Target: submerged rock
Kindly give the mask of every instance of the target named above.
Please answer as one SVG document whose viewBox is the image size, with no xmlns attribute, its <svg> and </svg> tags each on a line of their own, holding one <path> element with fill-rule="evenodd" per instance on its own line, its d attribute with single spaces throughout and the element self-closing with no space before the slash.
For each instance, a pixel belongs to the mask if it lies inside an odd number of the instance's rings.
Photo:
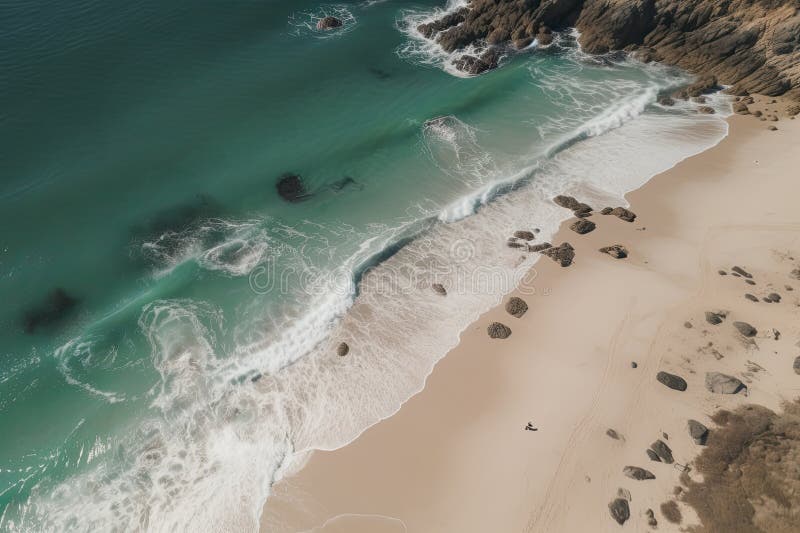
<svg viewBox="0 0 800 533">
<path fill-rule="evenodd" d="M 598 250 L 602 253 L 605 253 L 617 259 L 627 258 L 628 254 L 628 250 L 621 244 L 615 244 L 610 246 L 601 248 Z"/>
<path fill-rule="evenodd" d="M 574 249 L 570 244 L 566 242 L 557 247 L 550 247 L 541 251 L 542 254 L 547 256 L 557 262 L 563 267 L 567 267 L 571 265 L 575 256 Z"/>
<path fill-rule="evenodd" d="M 646 449 L 646 453 L 649 458 L 653 461 L 657 462 L 661 462 L 661 459 L 656 452 L 651 449 Z"/>
<path fill-rule="evenodd" d="M 515 238 L 521 239 L 526 241 L 530 241 L 534 239 L 535 238 L 535 234 L 533 232 L 524 230 L 517 230 L 513 234 Z"/>
<path fill-rule="evenodd" d="M 705 385 L 710 392 L 720 394 L 735 394 L 746 389 L 746 386 L 738 379 L 729 375 L 717 372 L 706 372 Z"/>
<path fill-rule="evenodd" d="M 746 337 L 752 337 L 757 334 L 757 330 L 753 326 L 748 323 L 740 321 L 736 321 L 732 324 L 739 332 L 741 334 Z"/>
<path fill-rule="evenodd" d="M 758 302 L 759 301 L 757 297 L 755 295 L 748 293 L 747 293 L 743 296 L 747 299 L 754 302 Z"/>
<path fill-rule="evenodd" d="M 609 510 L 612 517 L 618 524 L 623 525 L 630 517 L 630 509 L 627 500 L 621 498 L 617 498 L 608 504 Z"/>
<path fill-rule="evenodd" d="M 331 16 L 326 16 L 318 21 L 316 25 L 317 30 L 328 30 L 336 28 L 341 27 L 343 24 L 341 20 L 335 17 Z"/>
<path fill-rule="evenodd" d="M 526 302 L 522 299 L 518 297 L 511 297 L 506 304 L 505 308 L 508 313 L 517 318 L 521 318 L 528 310 L 528 306 Z"/>
<path fill-rule="evenodd" d="M 664 463 L 668 464 L 672 464 L 674 460 L 671 449 L 666 443 L 659 439 L 652 444 L 651 445 L 651 449 Z"/>
<path fill-rule="evenodd" d="M 704 425 L 696 420 L 690 419 L 687 423 L 687 427 L 689 434 L 695 443 L 699 445 L 705 445 L 709 432 L 708 428 Z"/>
<path fill-rule="evenodd" d="M 528 250 L 532 252 L 541 252 L 552 247 L 553 246 L 549 243 L 541 243 L 543 244 L 534 245 L 530 245 L 528 246 Z"/>
<path fill-rule="evenodd" d="M 287 202 L 294 203 L 305 200 L 310 197 L 306 190 L 305 185 L 302 179 L 298 174 L 288 173 L 280 177 L 276 184 L 276 188 L 279 195 L 282 198 Z"/>
<path fill-rule="evenodd" d="M 683 392 L 687 389 L 687 383 L 682 377 L 663 371 L 659 371 L 656 378 L 659 382 L 671 389 Z"/>
<path fill-rule="evenodd" d="M 512 334 L 511 329 L 507 326 L 501 323 L 497 322 L 493 322 L 488 326 L 487 331 L 490 338 L 495 339 L 504 339 L 508 338 Z"/>
<path fill-rule="evenodd" d="M 337 355 L 341 357 L 345 356 L 349 353 L 350 349 L 348 344 L 344 342 L 341 342 L 337 347 Z"/>
<path fill-rule="evenodd" d="M 625 466 L 623 469 L 623 474 L 628 477 L 635 480 L 646 480 L 655 479 L 655 475 L 651 472 L 642 468 L 633 466 Z"/>
<path fill-rule="evenodd" d="M 596 228 L 596 224 L 589 220 L 581 219 L 570 225 L 570 229 L 575 232 L 579 234 L 584 234 L 588 233 L 592 231 Z"/>
<path fill-rule="evenodd" d="M 23 316 L 23 326 L 26 333 L 32 334 L 41 328 L 56 324 L 64 320 L 74 310 L 78 303 L 77 299 L 70 295 L 62 288 L 55 288 L 47 296 L 46 300 L 40 305 L 25 312 Z"/>
<path fill-rule="evenodd" d="M 447 291 L 445 287 L 441 284 L 439 283 L 435 283 L 431 285 L 431 288 L 438 294 L 445 296 L 447 295 Z"/>
</svg>

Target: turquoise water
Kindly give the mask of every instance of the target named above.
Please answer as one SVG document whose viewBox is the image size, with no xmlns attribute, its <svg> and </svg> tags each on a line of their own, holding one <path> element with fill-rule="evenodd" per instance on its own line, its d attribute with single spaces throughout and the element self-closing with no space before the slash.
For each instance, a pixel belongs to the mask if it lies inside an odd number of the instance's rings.
<svg viewBox="0 0 800 533">
<path fill-rule="evenodd" d="M 464 269 L 495 265 L 511 278 L 531 266 L 502 246 L 508 232 L 523 224 L 551 233 L 565 215 L 547 203 L 549 195 L 576 186 L 598 199 L 617 198 L 655 173 L 722 138 L 724 125 L 717 117 L 694 116 L 692 103 L 665 110 L 654 104 L 657 94 L 686 82 L 686 76 L 664 68 L 583 56 L 566 33 L 553 46 L 508 58 L 501 69 L 473 79 L 455 76 L 445 56 L 412 32 L 441 3 L 393 1 L 326 4 L 304 1 L 116 1 L 34 2 L 17 0 L 0 3 L 0 292 L 0 425 L 10 432 L 0 443 L 0 525 L 3 530 L 253 530 L 272 481 L 285 473 L 302 450 L 341 446 L 370 424 L 392 413 L 414 391 L 470 319 L 497 299 L 499 290 L 468 290 L 436 301 L 430 298 L 431 265 L 457 261 Z M 286 172 L 300 173 L 312 197 L 290 204 L 276 195 L 275 181 Z M 317 32 L 313 23 L 326 13 L 342 17 L 343 29 Z M 380 271 L 408 282 L 402 291 L 380 291 Z M 332 355 L 339 339 L 347 339 L 354 353 L 343 361 Z"/>
</svg>

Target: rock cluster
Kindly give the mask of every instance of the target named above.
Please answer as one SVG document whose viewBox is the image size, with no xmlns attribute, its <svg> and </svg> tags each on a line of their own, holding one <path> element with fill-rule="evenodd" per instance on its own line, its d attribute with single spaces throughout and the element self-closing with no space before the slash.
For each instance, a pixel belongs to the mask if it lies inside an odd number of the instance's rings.
<svg viewBox="0 0 800 533">
<path fill-rule="evenodd" d="M 555 247 L 551 246 L 541 250 L 542 254 L 547 256 L 557 262 L 563 267 L 567 267 L 571 265 L 575 255 L 574 249 L 570 244 L 565 242 L 560 245 L 561 246 Z"/>
<path fill-rule="evenodd" d="M 636 214 L 631 211 L 627 209 L 622 207 L 618 207 L 614 208 L 607 207 L 600 211 L 602 215 L 612 215 L 617 217 L 627 222 L 632 222 L 636 219 Z"/>
<path fill-rule="evenodd" d="M 440 283 L 435 283 L 431 285 L 431 287 L 434 291 L 435 292 L 440 295 L 445 296 L 447 295 L 447 291 L 445 287 Z"/>
<path fill-rule="evenodd" d="M 556 204 L 564 208 L 572 210 L 575 215 L 580 218 L 584 218 L 590 215 L 593 209 L 587 204 L 580 202 L 574 197 L 563 195 L 558 195 L 552 199 Z"/>
<path fill-rule="evenodd" d="M 341 342 L 337 347 L 337 355 L 341 357 L 345 356 L 348 354 L 350 349 L 348 344 L 344 342 Z"/>
</svg>

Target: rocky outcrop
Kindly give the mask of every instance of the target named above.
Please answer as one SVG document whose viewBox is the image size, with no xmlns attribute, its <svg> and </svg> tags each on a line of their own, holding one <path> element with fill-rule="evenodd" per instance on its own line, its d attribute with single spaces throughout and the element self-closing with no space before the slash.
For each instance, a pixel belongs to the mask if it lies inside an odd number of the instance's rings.
<svg viewBox="0 0 800 533">
<path fill-rule="evenodd" d="M 528 310 L 528 306 L 526 302 L 522 299 L 518 297 L 511 297 L 506 304 L 505 308 L 508 313 L 513 316 L 517 318 L 521 318 Z"/>
<path fill-rule="evenodd" d="M 747 388 L 739 379 L 719 372 L 707 372 L 705 379 L 705 385 L 708 391 L 719 394 L 735 394 Z"/>
<path fill-rule="evenodd" d="M 690 419 L 687 423 L 687 427 L 689 434 L 695 443 L 699 445 L 705 445 L 709 432 L 708 428 L 704 425 L 696 420 Z"/>
<path fill-rule="evenodd" d="M 793 365 L 793 369 L 796 374 L 800 375 L 800 356 L 798 356 L 794 361 Z"/>
<path fill-rule="evenodd" d="M 659 382 L 671 389 L 683 392 L 687 389 L 687 383 L 682 377 L 662 371 L 657 374 L 656 378 Z"/>
<path fill-rule="evenodd" d="M 621 49 L 633 52 L 645 61 L 656 60 L 719 79 L 720 84 L 733 85 L 736 94 L 750 92 L 774 95 L 787 93 L 794 98 L 800 98 L 800 12 L 795 0 L 471 0 L 467 8 L 461 8 L 417 29 L 424 35 L 435 40 L 449 53 L 472 44 L 505 49 L 521 49 L 550 31 L 576 27 L 580 32 L 580 43 L 584 51 L 594 55 Z"/>
<path fill-rule="evenodd" d="M 547 248 L 541 251 L 542 254 L 547 256 L 557 262 L 563 267 L 567 267 L 571 265 L 575 255 L 573 247 L 568 243 L 562 243 L 560 246 Z"/>
<path fill-rule="evenodd" d="M 645 469 L 639 467 L 631 466 L 625 466 L 623 469 L 623 474 L 628 477 L 635 480 L 646 480 L 655 479 L 655 475 L 651 472 Z"/>
<path fill-rule="evenodd" d="M 495 339 L 504 339 L 508 338 L 512 334 L 511 329 L 507 326 L 501 323 L 497 322 L 493 322 L 488 326 L 487 331 L 490 338 Z"/>
<path fill-rule="evenodd" d="M 317 30 L 328 30 L 337 28 L 342 26 L 343 24 L 341 20 L 335 17 L 331 16 L 326 16 L 318 21 L 316 25 Z"/>
<path fill-rule="evenodd" d="M 623 525 L 630 517 L 630 508 L 627 500 L 622 498 L 617 498 L 608 504 L 609 510 L 612 517 L 618 524 Z"/>
</svg>

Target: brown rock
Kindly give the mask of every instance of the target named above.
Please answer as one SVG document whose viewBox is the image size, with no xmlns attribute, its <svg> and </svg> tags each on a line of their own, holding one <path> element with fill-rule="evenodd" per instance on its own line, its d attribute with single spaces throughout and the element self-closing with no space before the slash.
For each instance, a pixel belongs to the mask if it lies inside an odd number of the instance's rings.
<svg viewBox="0 0 800 533">
<path fill-rule="evenodd" d="M 552 247 L 553 246 L 549 243 L 544 243 L 540 244 L 534 245 L 529 245 L 528 247 L 529 251 L 534 252 L 542 252 Z"/>
<path fill-rule="evenodd" d="M 557 262 L 563 267 L 567 267 L 571 265 L 575 257 L 574 249 L 570 244 L 565 242 L 557 247 L 550 247 L 540 251 L 542 254 L 547 256 Z"/>
<path fill-rule="evenodd" d="M 511 297 L 506 304 L 505 308 L 508 313 L 513 316 L 517 318 L 521 318 L 528 310 L 528 306 L 526 302 L 522 299 L 518 297 Z"/>
<path fill-rule="evenodd" d="M 601 248 L 598 250 L 602 253 L 605 253 L 617 259 L 627 258 L 628 252 L 626 248 L 622 245 L 618 244 L 615 244 L 610 246 Z"/>
<path fill-rule="evenodd" d="M 493 322 L 488 326 L 487 331 L 490 338 L 495 339 L 504 339 L 508 338 L 512 334 L 511 329 L 507 326 L 501 323 L 497 322 Z"/>
<path fill-rule="evenodd" d="M 687 389 L 687 383 L 682 377 L 662 371 L 657 374 L 656 378 L 659 382 L 671 389 L 682 392 Z"/>
<path fill-rule="evenodd" d="M 705 318 L 708 323 L 714 325 L 718 325 L 722 323 L 725 317 L 725 314 L 718 313 L 708 311 L 710 312 L 705 312 Z"/>
<path fill-rule="evenodd" d="M 609 510 L 612 517 L 618 524 L 623 525 L 630 517 L 630 509 L 627 500 L 621 498 L 617 498 L 608 504 Z"/>
<path fill-rule="evenodd" d="M 713 108 L 709 106 L 701 106 L 698 108 L 698 112 L 702 114 L 714 114 L 715 112 L 714 108 Z"/>
<path fill-rule="evenodd" d="M 600 213 L 605 215 L 608 214 L 616 216 L 621 219 L 627 222 L 632 222 L 636 219 L 636 214 L 629 210 L 625 208 L 620 207 L 616 207 L 608 211 L 605 209 Z"/>
<path fill-rule="evenodd" d="M 664 463 L 668 464 L 672 464 L 674 460 L 670 447 L 665 443 L 661 440 L 657 440 L 651 445 L 651 449 Z"/>
<path fill-rule="evenodd" d="M 743 336 L 748 337 L 752 337 L 757 334 L 757 330 L 751 325 L 745 322 L 739 321 L 734 321 L 733 325 Z"/>
<path fill-rule="evenodd" d="M 738 266 L 734 266 L 731 270 L 737 273 L 746 278 L 750 279 L 754 276 L 742 268 Z"/>
<path fill-rule="evenodd" d="M 584 234 L 588 233 L 592 231 L 596 228 L 596 224 L 589 220 L 581 219 L 570 225 L 570 229 L 575 232 L 579 234 Z"/>
<path fill-rule="evenodd" d="M 522 230 L 518 230 L 514 232 L 514 237 L 527 241 L 533 240 L 535 238 L 535 234 L 533 232 L 529 231 Z"/>
<path fill-rule="evenodd" d="M 709 432 L 708 428 L 704 425 L 696 420 L 690 419 L 687 423 L 687 427 L 689 434 L 695 443 L 699 445 L 705 445 Z"/>
<path fill-rule="evenodd" d="M 438 294 L 445 296 L 447 295 L 447 291 L 445 287 L 441 284 L 439 283 L 435 283 L 431 285 L 432 289 Z"/>
<path fill-rule="evenodd" d="M 348 354 L 350 349 L 348 344 L 344 342 L 341 342 L 337 347 L 337 355 L 341 357 L 345 356 Z"/>
<path fill-rule="evenodd" d="M 316 25 L 317 30 L 328 30 L 336 28 L 341 27 L 343 24 L 341 20 L 335 17 L 331 16 L 326 16 L 318 21 Z"/>
</svg>

